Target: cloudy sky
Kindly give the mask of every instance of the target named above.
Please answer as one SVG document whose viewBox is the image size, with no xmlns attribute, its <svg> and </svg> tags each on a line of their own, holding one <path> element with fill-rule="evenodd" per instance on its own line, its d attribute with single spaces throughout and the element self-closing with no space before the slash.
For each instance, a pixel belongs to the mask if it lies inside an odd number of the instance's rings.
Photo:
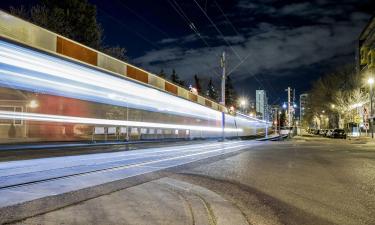
<svg viewBox="0 0 375 225">
<path fill-rule="evenodd" d="M 238 88 L 239 93 L 252 97 L 258 87 L 267 90 L 273 103 L 284 101 L 287 95 L 283 90 L 288 86 L 295 87 L 298 94 L 308 90 L 312 81 L 343 64 L 354 63 L 355 41 L 366 23 L 375 12 L 374 1 L 368 0 L 304 0 L 300 1 L 284 0 L 239 0 L 235 1 L 223 0 L 128 0 L 88 0 L 97 5 L 99 22 L 103 25 L 106 43 L 110 45 L 120 45 L 127 48 L 130 62 L 156 73 L 162 69 L 169 74 L 173 68 L 184 80 L 191 81 L 194 74 L 207 78 L 212 77 L 218 84 L 220 79 L 220 54 L 226 50 L 228 61 L 228 70 Z M 12 4 L 20 4 L 25 1 L 12 1 Z"/>
</svg>

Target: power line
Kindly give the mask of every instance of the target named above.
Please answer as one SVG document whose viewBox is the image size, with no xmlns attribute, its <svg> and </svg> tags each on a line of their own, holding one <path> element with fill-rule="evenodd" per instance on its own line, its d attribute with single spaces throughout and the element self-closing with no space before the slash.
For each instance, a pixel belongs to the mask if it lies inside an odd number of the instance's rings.
<svg viewBox="0 0 375 225">
<path fill-rule="evenodd" d="M 220 31 L 216 25 L 207 14 L 204 10 L 199 4 L 196 0 L 193 0 L 196 4 L 198 7 L 203 13 L 212 25 L 220 35 L 229 48 L 230 48 L 240 61 L 241 59 L 241 57 L 239 55 L 233 48 L 225 38 L 224 34 Z"/>
<path fill-rule="evenodd" d="M 214 2 L 216 6 L 223 15 L 225 19 L 232 28 L 234 32 L 238 35 L 241 35 L 233 24 L 224 12 L 223 10 L 217 2 L 218 1 L 214 0 Z M 275 93 L 273 94 L 276 94 L 275 87 L 274 89 L 273 84 L 272 86 L 266 78 L 266 83 L 269 88 L 270 86 L 271 91 Z M 245 60 L 243 60 L 232 69 L 230 73 L 234 71 L 234 69 L 239 67 Z M 251 54 L 251 51 L 250 53 L 244 58 L 248 58 Z M 256 77 L 255 73 L 253 76 L 256 78 Z M 265 79 L 264 75 L 263 78 L 264 79 Z"/>
<path fill-rule="evenodd" d="M 212 20 L 203 9 L 196 0 L 193 0 L 196 4 L 198 7 L 203 13 L 212 25 L 221 36 L 221 37 L 227 45 L 233 52 L 240 61 L 240 63 L 242 59 L 241 58 L 239 55 L 229 43 L 225 38 L 225 36 L 223 34 Z M 254 74 L 253 76 L 260 85 L 264 88 L 264 86 Z M 246 69 L 249 74 L 251 74 L 247 69 Z"/>
<path fill-rule="evenodd" d="M 140 19 L 141 20 L 147 24 L 155 30 L 159 32 L 165 36 L 169 38 L 171 37 L 166 33 L 166 32 L 155 25 L 151 23 L 146 19 L 134 10 L 127 6 L 123 1 L 119 0 L 118 2 L 125 8 Z"/>
<path fill-rule="evenodd" d="M 198 29 L 186 14 L 180 5 L 174 0 L 168 0 L 168 2 L 177 13 L 185 22 L 188 26 L 201 40 L 211 51 L 212 48 L 200 33 Z M 205 63 L 204 64 L 209 70 L 212 66 L 208 65 L 210 64 Z M 217 75 L 220 76 L 215 70 L 211 70 Z M 217 54 L 217 53 L 214 54 L 219 57 Z"/>
<path fill-rule="evenodd" d="M 98 8 L 104 15 L 116 22 L 124 28 L 130 32 L 133 33 L 154 47 L 160 50 L 161 48 L 157 45 L 155 44 L 144 36 L 138 32 L 134 30 L 130 29 L 122 22 L 109 14 L 102 9 Z"/>
<path fill-rule="evenodd" d="M 238 35 L 241 35 L 230 20 L 229 19 L 220 6 L 216 1 L 217 0 L 212 1 L 214 2 L 216 6 L 222 14 L 235 33 Z"/>
</svg>

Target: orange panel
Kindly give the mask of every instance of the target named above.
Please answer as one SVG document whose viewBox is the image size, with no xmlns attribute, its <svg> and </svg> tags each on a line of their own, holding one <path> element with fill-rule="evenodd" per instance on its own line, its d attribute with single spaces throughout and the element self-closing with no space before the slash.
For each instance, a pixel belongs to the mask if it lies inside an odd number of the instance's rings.
<svg viewBox="0 0 375 225">
<path fill-rule="evenodd" d="M 178 90 L 177 86 L 174 85 L 170 83 L 166 82 L 165 83 L 165 90 L 176 95 L 177 95 L 178 91 L 176 90 Z"/>
<path fill-rule="evenodd" d="M 193 94 L 194 93 L 189 92 L 189 98 L 192 102 L 193 101 L 197 102 L 197 95 Z"/>
<path fill-rule="evenodd" d="M 205 105 L 209 107 L 212 107 L 212 102 L 206 99 L 205 100 Z"/>
<path fill-rule="evenodd" d="M 69 40 L 61 38 L 62 37 L 57 37 L 57 53 L 59 53 L 70 57 L 96 66 L 97 64 L 97 52 L 77 44 Z"/>
<path fill-rule="evenodd" d="M 128 65 L 127 68 L 127 76 L 139 81 L 143 82 L 144 83 L 148 83 L 148 73 L 147 73 L 132 66 Z"/>
</svg>

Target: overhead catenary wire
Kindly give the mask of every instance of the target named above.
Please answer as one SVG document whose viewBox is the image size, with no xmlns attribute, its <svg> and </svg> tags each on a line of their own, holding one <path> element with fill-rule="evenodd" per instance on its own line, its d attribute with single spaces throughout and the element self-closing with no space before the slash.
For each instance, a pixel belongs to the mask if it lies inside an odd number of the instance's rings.
<svg viewBox="0 0 375 225">
<path fill-rule="evenodd" d="M 122 0 L 118 0 L 118 1 L 122 7 L 126 8 L 126 9 L 141 20 L 145 23 L 151 27 L 155 30 L 162 34 L 166 37 L 170 38 L 170 35 L 166 32 L 157 26 L 148 21 L 147 19 L 142 16 L 137 12 L 126 5 Z"/>
<path fill-rule="evenodd" d="M 98 8 L 105 16 L 111 19 L 120 25 L 131 33 L 133 33 L 137 36 L 141 38 L 143 40 L 157 49 L 161 49 L 160 46 L 156 45 L 155 43 L 151 41 L 143 35 L 138 32 L 127 27 L 124 23 L 112 16 L 108 13 L 102 9 L 100 8 Z"/>
<path fill-rule="evenodd" d="M 216 0 L 213 1 L 215 5 L 222 14 L 224 17 L 224 18 L 231 27 L 234 32 L 238 35 L 241 35 L 237 29 L 222 9 L 220 5 L 218 4 Z M 230 73 L 234 71 L 234 69 L 239 67 L 252 53 L 250 52 L 245 58 L 230 71 Z M 266 83 L 273 93 L 276 94 L 275 88 L 270 84 L 268 80 L 266 80 Z M 257 75 L 253 74 L 254 78 L 256 78 L 256 76 Z M 264 76 L 263 77 L 264 79 Z"/>
<path fill-rule="evenodd" d="M 187 15 L 179 4 L 174 0 L 167 0 L 170 5 L 183 20 L 187 25 L 195 34 L 204 44 L 207 47 L 211 50 L 212 48 L 205 39 L 200 33 L 198 29 L 192 21 Z M 207 66 L 209 69 L 213 66 L 206 64 L 208 63 L 204 63 L 206 67 Z M 221 75 L 214 70 L 212 70 L 216 75 L 221 76 Z M 218 57 L 221 57 L 216 53 L 214 54 Z"/>
<path fill-rule="evenodd" d="M 212 25 L 220 35 L 221 37 L 227 45 L 230 48 L 240 61 L 238 64 L 231 69 L 230 73 L 234 72 L 234 68 L 238 68 L 242 63 L 246 61 L 246 60 L 251 54 L 250 52 L 246 57 L 241 59 L 241 58 L 237 52 L 230 44 L 225 38 L 225 36 L 223 34 L 213 21 L 208 15 L 204 9 L 203 11 L 203 9 L 196 0 L 193 0 L 198 7 L 206 17 Z M 223 14 L 224 18 L 231 27 L 233 30 L 237 35 L 241 35 L 238 31 L 233 24 L 226 15 L 218 3 L 214 0 L 214 2 L 216 6 L 222 14 Z M 249 74 L 251 74 L 254 78 L 259 84 L 263 89 L 265 88 L 262 82 L 258 79 L 256 75 L 252 73 L 246 68 L 245 68 Z M 272 88 L 271 89 L 274 93 L 274 87 L 267 82 L 268 86 Z"/>
</svg>

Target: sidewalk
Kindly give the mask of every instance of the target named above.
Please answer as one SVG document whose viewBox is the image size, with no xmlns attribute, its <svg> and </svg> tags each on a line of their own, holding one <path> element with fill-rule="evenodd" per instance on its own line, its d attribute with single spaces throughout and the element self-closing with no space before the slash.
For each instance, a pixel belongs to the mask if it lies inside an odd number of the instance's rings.
<svg viewBox="0 0 375 225">
<path fill-rule="evenodd" d="M 364 144 L 375 145 L 375 137 L 373 140 L 369 135 L 368 137 L 364 136 L 359 136 L 361 137 L 348 137 L 347 140 L 348 140 L 354 144 Z"/>
</svg>

